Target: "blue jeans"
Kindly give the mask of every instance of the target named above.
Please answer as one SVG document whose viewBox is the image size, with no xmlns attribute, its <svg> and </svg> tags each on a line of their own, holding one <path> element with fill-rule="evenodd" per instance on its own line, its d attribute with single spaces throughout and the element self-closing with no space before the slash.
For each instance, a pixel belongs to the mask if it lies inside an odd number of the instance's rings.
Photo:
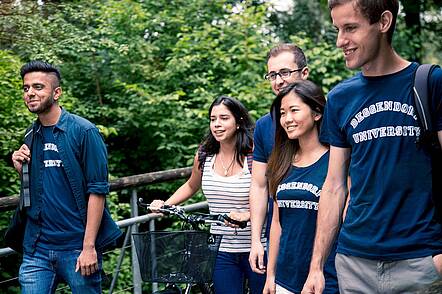
<svg viewBox="0 0 442 294">
<path fill-rule="evenodd" d="M 101 293 L 101 280 L 102 256 L 98 253 L 99 270 L 93 274 L 88 276 L 82 276 L 80 271 L 75 272 L 76 262 L 81 252 L 80 250 L 66 251 L 48 250 L 37 247 L 34 254 L 30 254 L 24 253 L 23 257 L 23 261 L 20 267 L 19 274 L 19 280 L 22 294 L 39 294 L 54 293 L 60 281 L 64 281 L 70 286 L 72 293 L 76 294 L 91 293 Z"/>
<path fill-rule="evenodd" d="M 244 294 L 245 279 L 247 279 L 251 294 L 261 294 L 265 283 L 266 276 L 263 274 L 258 274 L 253 272 L 250 267 L 248 259 L 249 255 L 249 252 L 245 253 L 238 253 L 218 252 L 213 277 L 214 285 L 216 294 Z"/>
</svg>

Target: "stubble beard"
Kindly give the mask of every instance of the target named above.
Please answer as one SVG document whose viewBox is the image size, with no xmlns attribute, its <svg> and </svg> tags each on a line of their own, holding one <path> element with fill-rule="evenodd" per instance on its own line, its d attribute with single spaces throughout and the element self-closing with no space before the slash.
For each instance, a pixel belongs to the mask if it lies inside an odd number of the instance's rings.
<svg viewBox="0 0 442 294">
<path fill-rule="evenodd" d="M 30 112 L 38 115 L 39 114 L 45 113 L 49 111 L 50 109 L 54 104 L 55 103 L 54 94 L 52 93 L 50 97 L 42 102 L 41 104 L 34 108 L 30 108 L 29 105 L 26 105 L 28 109 Z"/>
</svg>

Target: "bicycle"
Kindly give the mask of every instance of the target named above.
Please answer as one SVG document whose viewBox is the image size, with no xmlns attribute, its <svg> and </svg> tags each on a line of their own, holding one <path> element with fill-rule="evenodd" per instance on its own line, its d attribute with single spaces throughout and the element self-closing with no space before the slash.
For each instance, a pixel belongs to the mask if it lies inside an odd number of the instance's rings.
<svg viewBox="0 0 442 294">
<path fill-rule="evenodd" d="M 225 225 L 225 221 L 236 225 L 240 228 L 245 228 L 248 223 L 234 220 L 226 215 L 197 213 L 188 214 L 180 206 L 170 206 L 166 205 L 156 211 L 168 215 L 172 215 L 177 217 L 183 221 L 183 230 L 179 231 L 150 231 L 139 233 L 134 233 L 133 236 L 141 273 L 141 277 L 144 282 L 166 283 L 166 289 L 152 294 L 189 294 L 192 288 L 197 285 L 203 294 L 210 294 L 214 293 L 210 285 L 211 280 L 217 254 L 222 239 L 222 235 L 215 235 L 203 230 L 201 226 L 214 223 L 217 224 Z M 144 203 L 141 197 L 138 202 L 139 206 L 149 209 L 150 204 Z M 185 290 L 181 289 L 177 284 L 185 284 Z M 190 225 L 191 229 L 186 229 L 186 225 Z"/>
</svg>

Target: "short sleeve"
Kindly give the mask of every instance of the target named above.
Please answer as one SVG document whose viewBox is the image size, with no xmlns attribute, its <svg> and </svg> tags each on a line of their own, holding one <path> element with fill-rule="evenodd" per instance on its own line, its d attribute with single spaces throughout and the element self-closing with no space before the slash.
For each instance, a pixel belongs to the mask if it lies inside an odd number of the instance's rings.
<svg viewBox="0 0 442 294">
<path fill-rule="evenodd" d="M 320 137 L 320 141 L 327 144 L 338 147 L 346 148 L 351 147 L 347 141 L 346 136 L 344 132 L 343 126 L 341 125 L 340 118 L 342 117 L 337 110 L 334 99 L 338 97 L 334 97 L 330 94 L 325 107 L 323 119 L 321 128 Z"/>
<path fill-rule="evenodd" d="M 273 147 L 274 137 L 274 130 L 273 121 L 269 113 L 257 120 L 254 133 L 254 143 L 253 160 L 263 163 L 267 163 L 271 152 Z"/>
</svg>

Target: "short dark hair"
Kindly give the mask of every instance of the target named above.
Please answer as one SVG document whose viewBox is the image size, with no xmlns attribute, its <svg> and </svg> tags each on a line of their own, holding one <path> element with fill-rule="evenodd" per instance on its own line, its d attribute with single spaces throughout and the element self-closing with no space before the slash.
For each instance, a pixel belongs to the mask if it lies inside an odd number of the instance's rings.
<svg viewBox="0 0 442 294">
<path fill-rule="evenodd" d="M 208 116 L 210 117 L 213 107 L 222 104 L 226 106 L 233 115 L 238 126 L 236 133 L 236 160 L 242 167 L 243 163 L 241 160 L 241 156 L 247 156 L 253 149 L 253 130 L 254 124 L 245 106 L 241 102 L 234 98 L 223 95 L 214 100 L 209 108 Z M 199 168 L 202 170 L 207 155 L 213 155 L 218 153 L 220 148 L 220 144 L 214 137 L 210 129 L 201 144 L 198 152 Z"/>
<path fill-rule="evenodd" d="M 284 43 L 276 46 L 271 49 L 268 53 L 267 58 L 267 63 L 271 57 L 275 57 L 284 52 L 288 52 L 293 54 L 294 58 L 294 61 L 297 65 L 299 69 L 301 69 L 307 66 L 307 60 L 305 55 L 302 49 L 295 45 L 290 43 Z"/>
<path fill-rule="evenodd" d="M 391 12 L 393 16 L 392 24 L 390 28 L 387 33 L 388 40 L 391 45 L 396 23 L 398 13 L 399 9 L 399 4 L 398 0 L 328 0 L 328 4 L 330 11 L 337 6 L 350 2 L 354 2 L 355 6 L 361 13 L 364 16 L 368 19 L 370 24 L 375 23 L 379 21 L 383 12 L 387 10 Z"/>
<path fill-rule="evenodd" d="M 56 77 L 57 83 L 53 86 L 55 87 L 59 87 L 61 83 L 61 74 L 59 69 L 53 65 L 47 62 L 38 60 L 34 60 L 25 64 L 21 67 L 20 74 L 23 80 L 26 74 L 32 72 L 43 72 L 54 75 Z"/>
</svg>

